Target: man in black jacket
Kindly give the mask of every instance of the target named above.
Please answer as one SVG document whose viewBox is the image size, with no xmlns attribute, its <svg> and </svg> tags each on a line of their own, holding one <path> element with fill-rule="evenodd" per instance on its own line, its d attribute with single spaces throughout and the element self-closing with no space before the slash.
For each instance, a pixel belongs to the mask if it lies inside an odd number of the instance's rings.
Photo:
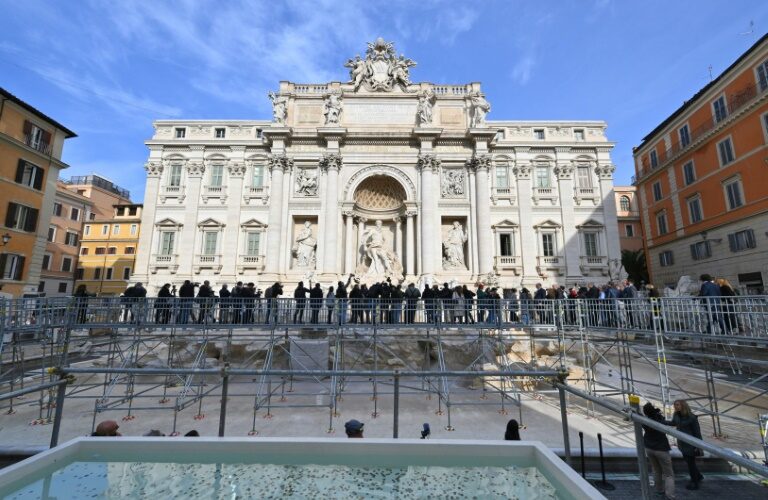
<svg viewBox="0 0 768 500">
<path fill-rule="evenodd" d="M 283 292 L 282 284 L 280 282 L 276 282 L 265 291 L 264 297 L 267 303 L 267 311 L 266 315 L 265 322 L 268 323 L 273 319 L 277 311 L 277 300 Z"/>
<path fill-rule="evenodd" d="M 214 295 L 213 291 L 208 280 L 205 280 L 201 286 L 199 287 L 197 296 L 199 305 L 199 314 L 197 322 L 200 324 L 206 323 L 210 320 L 213 321 L 213 318 L 209 318 L 210 311 L 212 306 L 212 302 Z"/>
<path fill-rule="evenodd" d="M 189 280 L 185 280 L 181 287 L 178 289 L 178 294 L 180 302 L 179 323 L 184 324 L 188 323 L 191 314 L 192 304 L 194 297 L 194 286 Z"/>
<path fill-rule="evenodd" d="M 675 493 L 674 474 L 670 452 L 671 448 L 665 433 L 647 426 L 643 425 L 644 434 L 643 441 L 647 457 L 651 463 L 654 474 L 654 486 L 657 494 L 664 495 L 666 499 L 674 499 Z M 660 410 L 648 402 L 643 407 L 643 412 L 645 416 L 661 424 L 670 425 L 671 422 L 665 420 Z"/>
<path fill-rule="evenodd" d="M 311 318 L 311 324 L 317 324 L 319 320 L 319 312 L 323 302 L 323 291 L 320 284 L 316 283 L 314 287 L 310 290 L 309 294 L 310 298 Z"/>
<path fill-rule="evenodd" d="M 421 295 L 420 291 L 416 287 L 414 283 L 410 283 L 404 293 L 406 301 L 406 322 L 410 324 L 414 323 L 415 315 L 419 299 Z"/>
<path fill-rule="evenodd" d="M 309 289 L 305 287 L 302 281 L 300 281 L 297 286 L 294 292 L 295 306 L 293 317 L 293 323 L 303 323 L 303 314 L 306 303 L 307 294 L 309 293 Z"/>
<path fill-rule="evenodd" d="M 223 284 L 219 292 L 219 322 L 225 324 L 230 323 L 231 319 L 230 314 L 231 298 L 231 293 L 229 289 L 227 284 Z"/>
</svg>

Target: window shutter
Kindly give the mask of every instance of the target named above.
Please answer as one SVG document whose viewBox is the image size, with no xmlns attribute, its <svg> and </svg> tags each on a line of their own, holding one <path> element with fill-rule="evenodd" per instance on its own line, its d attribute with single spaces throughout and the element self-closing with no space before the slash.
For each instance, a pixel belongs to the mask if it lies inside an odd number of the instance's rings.
<svg viewBox="0 0 768 500">
<path fill-rule="evenodd" d="M 15 218 L 17 210 L 17 204 L 12 202 L 8 202 L 8 208 L 5 221 L 5 226 L 9 228 L 13 228 L 14 226 Z"/>
<path fill-rule="evenodd" d="M 735 233 L 730 233 L 732 234 L 728 234 L 729 246 L 731 252 L 735 252 L 738 250 L 737 243 L 737 238 Z"/>
<path fill-rule="evenodd" d="M 746 233 L 747 248 L 755 248 L 756 246 L 756 241 L 754 233 L 754 231 L 750 229 Z"/>
<path fill-rule="evenodd" d="M 36 229 L 38 214 L 39 210 L 32 208 L 28 208 L 27 216 L 24 227 L 24 230 L 30 232 L 34 232 Z"/>
<path fill-rule="evenodd" d="M 768 86 L 768 76 L 766 73 L 766 68 L 765 64 L 758 66 L 758 72 L 760 87 L 761 90 L 765 90 Z"/>
<path fill-rule="evenodd" d="M 19 159 L 15 178 L 15 182 L 18 183 L 22 183 L 24 174 L 25 166 L 26 162 L 22 159 Z"/>
<path fill-rule="evenodd" d="M 674 255 L 671 250 L 668 254 L 668 261 L 669 265 L 674 265 Z"/>
<path fill-rule="evenodd" d="M 43 180 L 45 172 L 43 169 L 36 167 L 35 177 L 34 182 L 34 189 L 41 190 L 42 188 Z"/>
<path fill-rule="evenodd" d="M 698 256 L 695 243 L 694 245 L 690 245 L 691 255 L 693 260 L 698 260 Z"/>
<path fill-rule="evenodd" d="M 32 123 L 28 121 L 25 121 L 23 127 L 23 132 L 25 136 L 27 136 L 32 133 L 31 132 L 32 127 Z"/>
<path fill-rule="evenodd" d="M 52 136 L 51 133 L 50 133 L 46 131 L 42 131 L 42 135 L 41 142 L 43 142 L 46 146 L 50 145 Z"/>
<path fill-rule="evenodd" d="M 12 278 L 15 280 L 21 280 L 22 278 L 24 266 L 25 258 L 24 256 L 17 256 L 17 264 L 14 277 Z"/>
<path fill-rule="evenodd" d="M 3 253 L 4 254 L 0 254 L 0 279 L 3 279 L 5 275 L 5 269 L 7 261 L 7 254 Z"/>
</svg>

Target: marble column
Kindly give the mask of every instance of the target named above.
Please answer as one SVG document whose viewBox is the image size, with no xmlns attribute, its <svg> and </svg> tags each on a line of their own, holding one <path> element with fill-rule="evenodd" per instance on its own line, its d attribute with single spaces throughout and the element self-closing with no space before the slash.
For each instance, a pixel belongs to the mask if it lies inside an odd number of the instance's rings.
<svg viewBox="0 0 768 500">
<path fill-rule="evenodd" d="M 431 154 L 423 154 L 418 157 L 421 171 L 421 201 L 422 205 L 420 217 L 421 227 L 421 274 L 426 275 L 434 275 L 437 259 L 435 242 L 439 237 L 435 223 L 437 208 L 436 190 L 434 184 L 434 174 L 439 172 L 440 160 Z"/>
<path fill-rule="evenodd" d="M 164 167 L 162 161 L 150 159 L 145 165 L 147 173 L 147 179 L 145 193 L 145 200 L 149 201 L 145 204 L 142 213 L 142 222 L 138 247 L 136 251 L 136 259 L 133 279 L 145 283 L 149 283 L 149 273 L 150 260 L 153 254 L 157 253 L 157 249 L 152 245 L 156 238 L 155 223 L 155 216 L 157 207 L 159 200 L 160 181 Z M 150 290 L 150 292 L 155 292 L 155 290 Z"/>
<path fill-rule="evenodd" d="M 365 231 L 365 226 L 367 219 L 362 217 L 358 217 L 358 224 L 357 245 L 353 252 L 354 258 L 354 265 L 356 268 L 359 263 L 360 248 L 364 246 L 363 235 Z"/>
<path fill-rule="evenodd" d="M 477 218 L 476 187 L 475 174 L 474 170 L 470 168 L 468 177 L 469 181 L 470 215 L 468 231 L 470 239 L 470 252 L 470 270 L 473 276 L 479 277 L 480 275 L 478 249 L 477 226 L 476 224 Z"/>
<path fill-rule="evenodd" d="M 566 274 L 565 279 L 566 283 L 573 283 L 581 281 L 582 274 L 580 266 L 581 262 L 581 244 L 575 221 L 574 186 L 573 177 L 574 167 L 566 160 L 559 160 L 553 171 L 557 174 L 559 202 L 561 209 L 561 220 L 563 231 L 564 250 L 563 255 L 565 259 Z"/>
<path fill-rule="evenodd" d="M 273 155 L 269 159 L 268 165 L 271 173 L 270 184 L 270 205 L 268 219 L 265 271 L 265 273 L 271 274 L 270 279 L 276 279 L 276 275 L 279 273 L 279 258 L 281 253 L 280 246 L 282 229 L 283 182 L 284 170 L 290 160 L 284 156 Z"/>
<path fill-rule="evenodd" d="M 178 254 L 186 253 L 185 258 L 178 258 L 179 265 L 178 274 L 184 277 L 191 277 L 195 259 L 200 252 L 200 248 L 198 236 L 198 210 L 201 188 L 202 178 L 205 171 L 205 167 L 202 158 L 202 147 L 199 151 L 199 160 L 189 160 L 186 165 L 187 173 L 187 183 L 185 187 L 186 195 L 186 199 L 193 208 L 189 209 L 184 212 L 184 224 L 181 231 L 180 240 L 177 245 L 175 251 Z"/>
<path fill-rule="evenodd" d="M 530 216 L 522 216 L 522 214 L 533 214 L 531 171 L 532 167 L 528 161 L 520 159 L 514 168 L 517 184 L 517 195 L 520 217 L 519 226 L 521 237 L 519 254 L 522 260 L 523 274 L 522 282 L 526 286 L 531 286 L 540 279 L 537 271 L 539 247 L 538 233 L 534 232 L 533 223 Z"/>
<path fill-rule="evenodd" d="M 337 252 L 339 245 L 338 238 L 339 212 L 338 189 L 338 175 L 341 162 L 341 157 L 336 154 L 330 154 L 323 157 L 321 161 L 321 166 L 327 170 L 327 180 L 326 184 L 327 190 L 325 201 L 326 215 L 324 223 L 323 234 L 321 241 L 325 242 L 323 272 L 328 274 L 338 275 L 340 271 L 337 265 L 338 261 Z"/>
<path fill-rule="evenodd" d="M 240 156 L 228 165 L 228 182 L 227 188 L 229 195 L 227 205 L 226 225 L 224 229 L 223 240 L 221 244 L 222 263 L 221 276 L 222 281 L 236 281 L 236 271 L 238 262 L 243 251 L 239 236 L 241 231 L 240 224 L 240 216 L 242 204 L 241 194 L 243 191 L 244 177 L 246 170 L 246 166 L 242 159 L 245 148 L 241 147 L 234 151 Z"/>
<path fill-rule="evenodd" d="M 613 179 L 613 174 L 615 170 L 615 166 L 611 164 L 605 164 L 597 166 L 596 171 L 597 175 L 598 173 L 604 216 L 606 255 L 609 262 L 614 261 L 617 263 L 621 263 L 620 235 L 618 230 L 617 217 Z"/>
<path fill-rule="evenodd" d="M 343 213 L 346 218 L 345 251 L 345 274 L 355 273 L 354 256 L 354 216 L 352 211 L 347 211 Z"/>
<path fill-rule="evenodd" d="M 414 233 L 414 218 L 415 212 L 406 212 L 406 276 L 414 276 L 415 272 L 414 265 L 416 251 Z"/>
<path fill-rule="evenodd" d="M 401 264 L 403 263 L 402 242 L 402 221 L 401 217 L 396 217 L 393 219 L 396 225 L 395 236 L 394 244 L 397 257 Z"/>
<path fill-rule="evenodd" d="M 475 156 L 473 163 L 476 172 L 475 176 L 476 192 L 477 219 L 476 223 L 477 227 L 478 253 L 478 274 L 483 274 L 487 273 L 493 269 L 493 245 L 490 218 L 491 220 L 490 207 L 491 204 L 489 182 L 490 156 L 486 154 Z"/>
</svg>

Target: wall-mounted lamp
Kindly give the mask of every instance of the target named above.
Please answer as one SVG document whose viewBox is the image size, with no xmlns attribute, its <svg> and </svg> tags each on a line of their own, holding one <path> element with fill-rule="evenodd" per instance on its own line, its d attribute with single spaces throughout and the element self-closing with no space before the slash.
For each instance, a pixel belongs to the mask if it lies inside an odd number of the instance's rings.
<svg viewBox="0 0 768 500">
<path fill-rule="evenodd" d="M 12 237 L 11 236 L 9 233 L 5 233 L 2 237 L 2 245 L 0 246 L 5 246 L 8 244 Z"/>
</svg>

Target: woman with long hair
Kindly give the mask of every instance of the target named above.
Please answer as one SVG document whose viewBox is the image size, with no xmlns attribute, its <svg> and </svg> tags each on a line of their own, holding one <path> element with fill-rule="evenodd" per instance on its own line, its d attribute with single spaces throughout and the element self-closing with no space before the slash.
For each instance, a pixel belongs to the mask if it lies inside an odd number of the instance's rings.
<svg viewBox="0 0 768 500">
<path fill-rule="evenodd" d="M 665 499 L 670 500 L 675 498 L 675 493 L 674 472 L 670 452 L 671 448 L 666 434 L 650 427 L 643 425 L 644 434 L 643 441 L 646 454 L 651 464 L 654 475 L 654 486 L 657 494 L 664 495 Z M 643 407 L 643 412 L 645 416 L 661 424 L 670 424 L 664 418 L 660 409 L 654 407 L 652 403 L 648 402 Z"/>
<path fill-rule="evenodd" d="M 679 431 L 697 438 L 702 439 L 700 428 L 697 416 L 692 413 L 690 408 L 685 400 L 676 400 L 674 403 L 674 414 L 672 420 L 673 424 Z M 691 490 L 698 490 L 700 483 L 704 477 L 699 470 L 695 462 L 696 455 L 700 455 L 701 451 L 692 445 L 678 440 L 678 447 L 688 467 L 690 478 L 690 482 L 686 485 L 686 489 Z"/>
<path fill-rule="evenodd" d="M 720 288 L 721 295 L 720 306 L 722 311 L 725 328 L 727 334 L 731 334 L 738 325 L 734 303 L 734 298 L 736 294 L 732 286 L 727 279 L 723 278 L 716 279 L 716 283 Z"/>
<path fill-rule="evenodd" d="M 514 419 L 510 419 L 507 424 L 504 439 L 505 440 L 520 441 L 519 427 L 519 423 Z"/>
</svg>

